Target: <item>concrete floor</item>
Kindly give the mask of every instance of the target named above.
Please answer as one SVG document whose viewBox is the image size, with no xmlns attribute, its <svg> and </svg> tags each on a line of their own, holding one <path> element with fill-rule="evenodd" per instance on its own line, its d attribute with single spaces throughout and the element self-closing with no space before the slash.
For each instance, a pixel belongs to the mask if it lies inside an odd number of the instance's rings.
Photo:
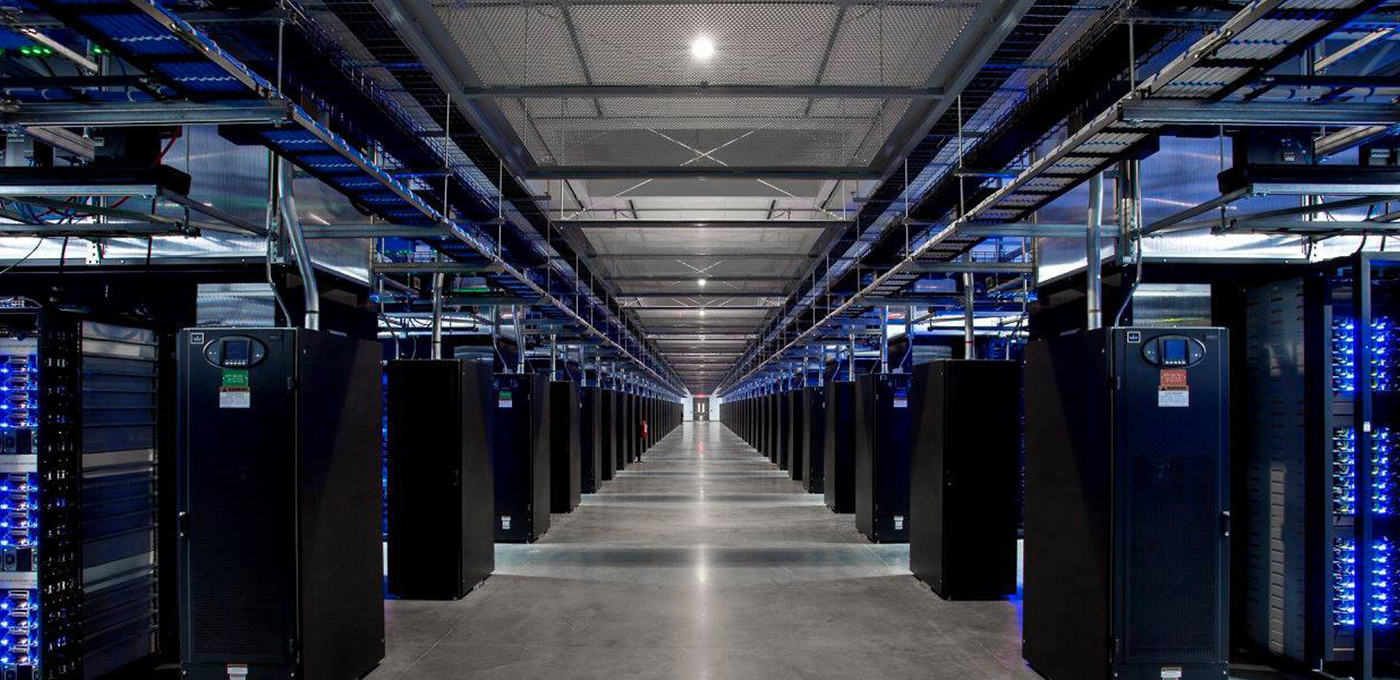
<svg viewBox="0 0 1400 680">
<path fill-rule="evenodd" d="M 1015 680 L 1038 678 L 1020 661 L 1018 608 L 1011 602 L 944 602 L 908 574 L 907 546 L 870 545 L 856 532 L 852 515 L 835 515 L 719 423 L 686 423 L 570 515 L 554 515 L 550 531 L 535 545 L 498 545 L 496 574 L 468 597 L 455 603 L 396 601 L 387 602 L 388 657 L 369 680 L 443 680 L 465 678 L 674 678 L 724 680 L 838 679 Z"/>
</svg>

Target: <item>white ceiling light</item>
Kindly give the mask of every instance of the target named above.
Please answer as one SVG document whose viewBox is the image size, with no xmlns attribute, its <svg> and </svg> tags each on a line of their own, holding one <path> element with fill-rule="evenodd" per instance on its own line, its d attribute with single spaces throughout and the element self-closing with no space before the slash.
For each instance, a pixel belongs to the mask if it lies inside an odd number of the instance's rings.
<svg viewBox="0 0 1400 680">
<path fill-rule="evenodd" d="M 703 287 L 707 284 L 707 280 L 702 277 L 697 279 L 697 284 L 702 287 Z"/>
<path fill-rule="evenodd" d="M 703 61 L 707 61 L 713 57 L 716 51 L 714 43 L 710 38 L 703 36 L 698 36 L 692 43 L 690 49 L 692 55 L 696 60 Z"/>
</svg>

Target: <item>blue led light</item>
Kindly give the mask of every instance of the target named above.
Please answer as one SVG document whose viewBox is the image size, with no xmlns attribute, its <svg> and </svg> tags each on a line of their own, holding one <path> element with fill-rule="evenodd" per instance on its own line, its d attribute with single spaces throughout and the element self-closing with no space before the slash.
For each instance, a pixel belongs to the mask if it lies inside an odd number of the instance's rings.
<svg viewBox="0 0 1400 680">
<path fill-rule="evenodd" d="M 1338 625 L 1355 627 L 1357 620 L 1356 584 L 1357 572 L 1354 541 L 1347 539 L 1338 539 L 1334 545 L 1334 568 L 1333 573 L 1334 597 L 1334 619 Z M 1392 546 L 1387 538 L 1373 540 L 1369 573 L 1371 590 L 1370 599 L 1371 623 L 1377 627 L 1389 627 L 1394 623 L 1389 614 L 1390 605 L 1393 599 L 1391 573 Z"/>
<path fill-rule="evenodd" d="M 0 430 L 4 431 L 2 454 L 38 455 L 41 451 L 38 427 L 40 416 L 39 356 L 35 353 L 23 354 L 0 354 L 0 419 Z M 0 549 L 8 569 L 38 570 L 41 537 L 37 532 L 37 511 L 41 506 L 39 494 L 42 490 L 37 471 L 0 474 L 0 490 L 5 501 L 0 508 Z M 34 589 L 0 591 L 0 648 L 7 653 L 0 657 L 0 671 L 7 677 L 45 677 L 42 671 L 40 619 L 37 604 L 40 593 Z M 64 507 L 63 498 L 52 499 L 55 507 Z"/>
<path fill-rule="evenodd" d="M 1334 512 L 1341 514 L 1356 514 L 1355 435 L 1353 427 L 1333 429 L 1333 486 Z M 1391 499 L 1395 483 L 1391 460 L 1392 446 L 1391 430 L 1380 426 L 1370 436 L 1372 482 L 1371 486 L 1372 512 L 1378 515 L 1388 515 L 1391 509 Z"/>
<path fill-rule="evenodd" d="M 1336 317 L 1332 324 L 1332 375 L 1334 392 L 1349 393 L 1355 390 L 1356 373 L 1355 342 L 1356 324 L 1354 319 L 1347 317 Z M 1372 321 L 1372 332 L 1370 336 L 1371 355 L 1370 370 L 1372 389 L 1376 391 L 1390 391 L 1394 389 L 1394 378 L 1392 368 L 1392 356 L 1397 345 L 1396 326 L 1389 318 L 1379 317 Z"/>
</svg>

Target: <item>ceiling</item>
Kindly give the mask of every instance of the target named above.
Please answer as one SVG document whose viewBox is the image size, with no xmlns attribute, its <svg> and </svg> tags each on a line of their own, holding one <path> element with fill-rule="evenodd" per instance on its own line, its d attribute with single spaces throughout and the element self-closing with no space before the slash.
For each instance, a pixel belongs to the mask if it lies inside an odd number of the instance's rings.
<svg viewBox="0 0 1400 680">
<path fill-rule="evenodd" d="M 1006 0 L 837 0 L 689 2 L 678 0 L 434 0 L 424 4 L 392 2 L 422 28 L 437 56 L 448 62 L 476 127 L 547 207 L 552 223 L 591 264 L 694 394 L 708 394 L 789 294 L 827 252 L 879 181 L 892 175 L 994 47 L 984 37 L 1013 21 Z"/>
<path fill-rule="evenodd" d="M 507 123 L 506 135 L 524 148 L 533 169 L 635 173 L 641 169 L 798 168 L 878 172 L 897 160 L 899 146 L 887 143 L 918 128 L 938 101 L 931 96 L 949 83 L 952 69 L 941 68 L 980 7 L 978 2 L 895 0 L 884 2 L 680 2 L 664 0 L 572 0 L 565 2 L 481 0 L 434 0 L 433 9 L 490 105 Z M 701 59 L 691 54 L 695 42 L 704 40 L 713 46 L 713 56 Z M 721 97 L 692 90 L 727 87 Z"/>
</svg>

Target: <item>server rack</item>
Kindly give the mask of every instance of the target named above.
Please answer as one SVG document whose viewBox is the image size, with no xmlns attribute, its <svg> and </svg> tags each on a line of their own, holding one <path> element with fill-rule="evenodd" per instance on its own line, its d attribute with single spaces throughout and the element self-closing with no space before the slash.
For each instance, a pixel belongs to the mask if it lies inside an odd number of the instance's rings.
<svg viewBox="0 0 1400 680">
<path fill-rule="evenodd" d="M 551 459 L 550 464 L 550 512 L 571 513 L 581 501 L 582 482 L 581 439 L 582 435 L 580 394 L 576 384 L 571 381 L 558 381 L 549 383 L 549 410 Z"/>
<path fill-rule="evenodd" d="M 631 394 L 624 392 L 619 392 L 620 408 L 617 434 L 619 447 L 618 469 L 622 470 L 633 462 L 634 452 L 632 438 L 633 399 Z"/>
<path fill-rule="evenodd" d="M 1217 680 L 1225 675 L 1228 652 L 1228 448 L 1229 434 L 1227 337 L 1224 329 L 1135 327 L 1092 330 L 1031 343 L 1027 348 L 1026 399 L 1028 430 L 1023 655 L 1032 668 L 1050 680 L 1160 680 Z"/>
<path fill-rule="evenodd" d="M 611 481 L 614 477 L 617 468 L 617 443 L 616 430 L 617 396 L 616 392 L 610 389 L 599 387 L 598 392 L 599 414 L 598 419 L 598 456 L 600 460 L 599 467 L 602 481 Z"/>
<path fill-rule="evenodd" d="M 1017 544 L 1020 515 L 1020 371 L 1017 363 L 1008 361 L 939 360 L 915 366 L 914 383 L 910 515 L 918 519 L 909 528 L 910 571 L 945 599 L 977 599 L 998 598 L 1016 593 Z"/>
<path fill-rule="evenodd" d="M 581 493 L 592 494 L 597 492 L 603 479 L 603 438 L 601 422 L 603 392 L 598 386 L 585 386 L 580 388 L 579 427 L 580 454 L 579 458 L 581 471 L 580 486 Z"/>
<path fill-rule="evenodd" d="M 150 330 L 106 323 L 48 307 L 0 308 L 0 386 L 5 414 L 0 419 L 0 488 L 7 500 L 0 532 L 0 587 L 4 593 L 0 603 L 7 615 L 0 665 L 2 676 L 16 679 L 89 678 L 150 660 L 156 651 L 159 604 L 157 532 L 157 336 Z"/>
<path fill-rule="evenodd" d="M 546 533 L 550 525 L 551 466 L 549 388 L 545 377 L 529 374 L 498 374 L 496 378 L 497 393 L 494 403 L 495 444 L 492 463 L 495 499 L 495 542 L 533 542 Z"/>
<path fill-rule="evenodd" d="M 909 374 L 882 373 L 858 376 L 855 393 L 855 455 L 854 476 L 856 528 L 872 542 L 908 542 L 909 518 L 911 421 L 909 403 L 911 378 Z"/>
<path fill-rule="evenodd" d="M 388 592 L 407 599 L 456 600 L 466 595 L 494 571 L 494 493 L 490 464 L 493 435 L 488 403 L 495 393 L 491 365 L 483 361 L 441 360 L 392 361 L 388 363 L 389 521 L 388 554 Z"/>
<path fill-rule="evenodd" d="M 806 386 L 801 393 L 802 420 L 804 435 L 802 439 L 803 461 L 803 486 L 808 493 L 819 494 L 824 493 L 825 445 L 827 428 L 825 386 Z"/>
<path fill-rule="evenodd" d="M 1376 662 L 1395 663 L 1400 645 L 1395 616 L 1394 547 L 1400 540 L 1400 528 L 1394 519 L 1397 478 L 1391 452 L 1400 417 L 1395 382 L 1395 324 L 1400 315 L 1396 263 L 1375 254 L 1325 264 L 1316 273 L 1246 289 L 1244 421 L 1242 487 L 1246 500 L 1237 543 L 1244 551 L 1240 582 L 1245 591 L 1241 631 L 1251 646 L 1316 667 L 1369 680 Z"/>
<path fill-rule="evenodd" d="M 384 656 L 378 425 L 380 421 L 380 344 L 317 331 L 285 328 L 255 329 L 186 329 L 179 334 L 179 469 L 181 660 L 183 677 L 199 680 L 226 680 L 232 672 L 252 680 L 353 680 L 369 673 Z"/>
<path fill-rule="evenodd" d="M 788 460 L 789 475 L 792 480 L 799 481 L 804 480 L 805 461 L 804 454 L 805 435 L 806 431 L 804 417 L 803 391 L 799 390 L 788 392 L 786 401 L 787 415 L 786 459 Z"/>
<path fill-rule="evenodd" d="M 790 419 L 791 413 L 789 405 L 791 392 L 783 390 L 774 395 L 775 421 L 774 441 L 775 453 L 779 470 L 786 470 L 790 467 L 789 444 L 791 432 L 790 427 Z"/>
<path fill-rule="evenodd" d="M 855 394 L 855 382 L 831 381 L 826 388 L 826 427 L 824 437 L 824 458 L 823 487 L 824 501 L 828 508 L 837 513 L 851 513 L 855 511 Z"/>
<path fill-rule="evenodd" d="M 765 430 L 764 435 L 765 447 L 764 451 L 772 464 L 779 464 L 779 438 L 778 397 L 776 393 L 770 393 L 764 397 L 765 421 Z"/>
</svg>

